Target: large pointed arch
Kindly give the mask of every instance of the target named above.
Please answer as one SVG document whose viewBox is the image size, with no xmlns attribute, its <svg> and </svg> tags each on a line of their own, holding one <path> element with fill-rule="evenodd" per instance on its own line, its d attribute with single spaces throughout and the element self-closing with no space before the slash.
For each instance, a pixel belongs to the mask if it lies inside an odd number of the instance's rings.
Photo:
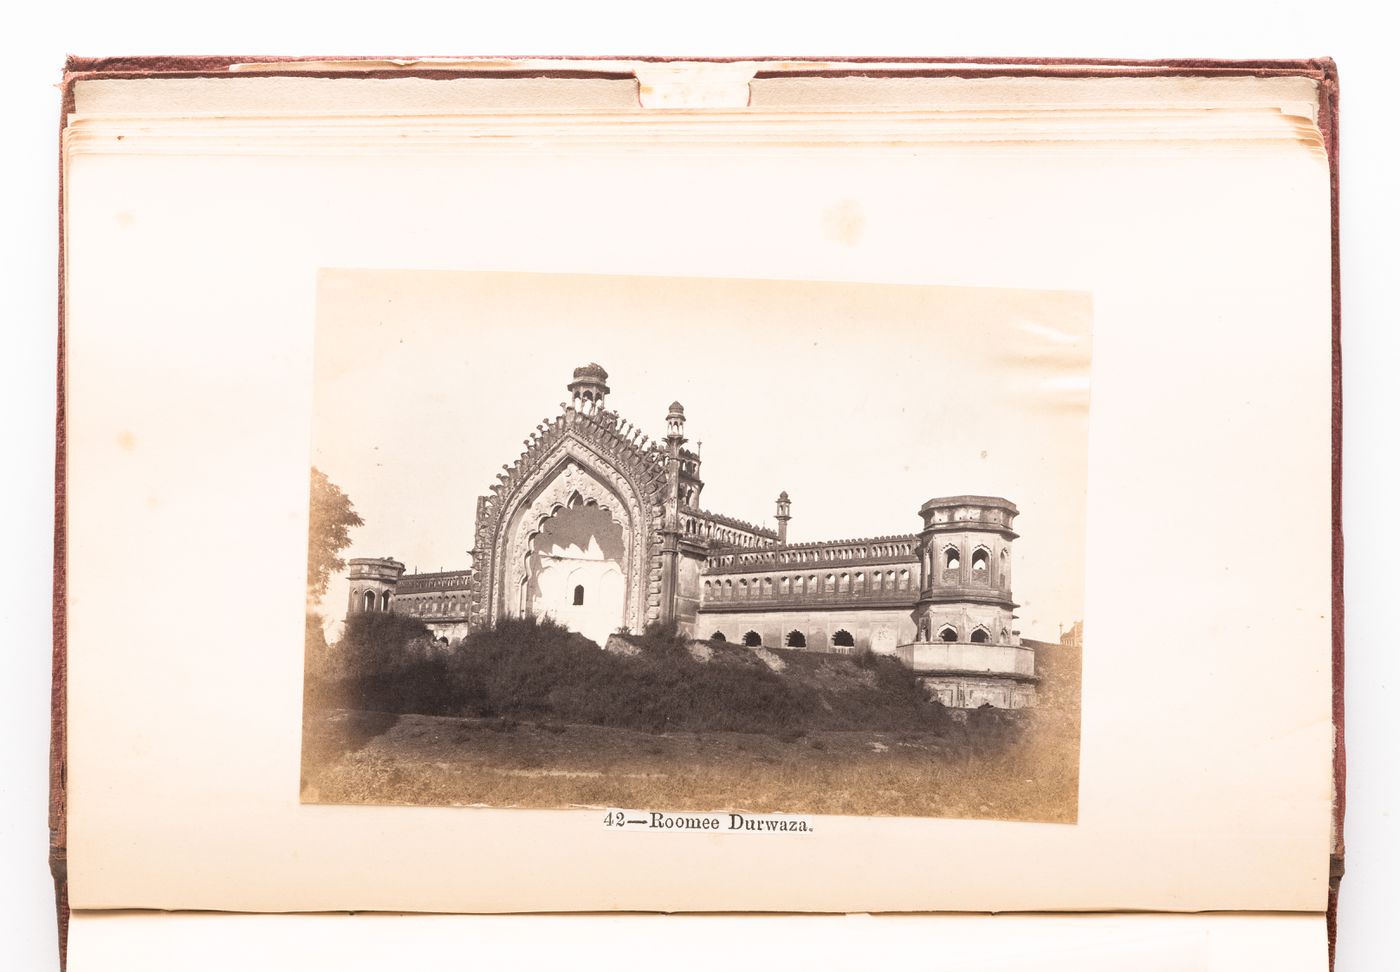
<svg viewBox="0 0 1400 972">
<path fill-rule="evenodd" d="M 606 469 L 585 465 L 577 450 L 565 449 L 556 462 L 546 468 L 535 485 L 518 499 L 505 522 L 499 568 L 503 584 L 497 599 L 497 616 L 513 616 L 526 613 L 530 606 L 520 592 L 528 586 L 527 562 L 533 543 L 551 519 L 567 509 L 593 507 L 605 513 L 622 531 L 624 549 L 621 570 L 624 577 L 624 615 L 617 623 L 639 631 L 644 624 L 632 607 L 644 602 L 643 573 L 635 568 L 647 553 L 638 542 L 639 527 L 646 520 L 637 496 L 629 494 L 630 488 L 625 479 L 608 475 Z"/>
<path fill-rule="evenodd" d="M 659 537 L 662 489 L 666 474 L 664 451 L 641 446 L 612 412 L 581 413 L 569 408 L 551 424 L 538 427 L 542 434 L 527 441 L 527 450 L 513 466 L 507 466 L 491 496 L 478 499 L 474 557 L 473 620 L 478 626 L 521 611 L 526 552 L 547 519 L 575 502 L 599 507 L 622 528 L 624 536 L 624 616 L 618 624 L 639 631 L 660 614 L 660 564 Z"/>
</svg>

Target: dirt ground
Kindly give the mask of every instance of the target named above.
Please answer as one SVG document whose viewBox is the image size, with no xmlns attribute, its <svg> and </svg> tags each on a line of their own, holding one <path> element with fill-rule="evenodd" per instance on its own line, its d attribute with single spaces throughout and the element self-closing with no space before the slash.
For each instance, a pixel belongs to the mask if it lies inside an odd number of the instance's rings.
<svg viewBox="0 0 1400 972">
<path fill-rule="evenodd" d="M 987 818 L 1072 823 L 1077 818 L 1078 724 L 1026 712 L 1014 730 L 959 725 L 946 732 L 815 732 L 778 737 L 753 733 L 651 733 L 597 726 L 315 709 L 307 712 L 303 749 L 303 801 L 314 803 L 444 805 L 546 808 L 582 806 L 677 811 L 727 810 L 827 814 Z"/>
</svg>

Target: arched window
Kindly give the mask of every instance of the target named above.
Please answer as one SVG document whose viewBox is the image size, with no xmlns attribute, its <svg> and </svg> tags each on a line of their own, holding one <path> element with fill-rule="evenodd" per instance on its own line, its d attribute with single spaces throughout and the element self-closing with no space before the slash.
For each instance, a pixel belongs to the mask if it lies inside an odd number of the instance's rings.
<svg viewBox="0 0 1400 972">
<path fill-rule="evenodd" d="M 850 575 L 846 573 L 842 573 L 838 579 L 837 590 L 840 592 L 848 592 L 850 589 Z"/>
<path fill-rule="evenodd" d="M 576 585 L 573 591 L 573 606 L 581 606 L 584 604 L 585 590 L 583 585 Z"/>
<path fill-rule="evenodd" d="M 376 598 L 374 591 L 365 591 L 362 597 L 362 611 L 371 611 L 375 610 Z"/>
<path fill-rule="evenodd" d="M 716 642 L 726 642 L 726 638 L 722 631 L 715 631 L 711 636 L 710 640 Z"/>
<path fill-rule="evenodd" d="M 973 552 L 972 559 L 972 568 L 974 572 L 986 572 L 989 567 L 989 552 L 986 548 L 980 547 Z"/>
<path fill-rule="evenodd" d="M 939 639 L 944 642 L 956 642 L 958 638 L 956 629 L 950 625 L 945 625 L 939 632 Z"/>
<path fill-rule="evenodd" d="M 381 609 L 387 612 L 390 608 L 391 596 L 387 590 L 381 593 Z"/>
<path fill-rule="evenodd" d="M 900 590 L 908 590 L 909 586 L 909 574 L 906 568 L 900 571 L 899 576 L 899 581 L 898 585 Z"/>
<path fill-rule="evenodd" d="M 855 642 L 851 633 L 844 629 L 840 629 L 833 635 L 832 644 L 837 647 L 854 647 Z"/>
<path fill-rule="evenodd" d="M 944 549 L 945 569 L 958 569 L 960 566 L 960 556 L 957 548 L 950 546 Z"/>
<path fill-rule="evenodd" d="M 796 630 L 792 630 L 787 634 L 785 643 L 787 647 L 806 648 L 806 640 L 803 632 Z"/>
<path fill-rule="evenodd" d="M 761 646 L 762 642 L 761 636 L 757 631 L 749 630 L 743 637 L 743 645 L 750 647 L 754 647 Z"/>
<path fill-rule="evenodd" d="M 990 639 L 989 633 L 986 628 L 979 626 L 971 633 L 971 642 L 981 644 L 989 643 Z"/>
</svg>

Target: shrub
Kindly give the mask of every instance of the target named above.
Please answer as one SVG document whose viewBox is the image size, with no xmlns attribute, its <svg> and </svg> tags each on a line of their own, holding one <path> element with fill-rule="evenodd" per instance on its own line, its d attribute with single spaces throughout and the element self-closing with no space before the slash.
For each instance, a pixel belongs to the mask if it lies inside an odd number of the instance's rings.
<svg viewBox="0 0 1400 972">
<path fill-rule="evenodd" d="M 650 731 L 725 731 L 770 734 L 792 743 L 811 730 L 925 730 L 943 725 L 947 717 L 940 707 L 930 704 L 914 673 L 893 657 L 796 654 L 782 674 L 753 661 L 751 654 L 718 652 L 707 662 L 692 657 L 674 625 L 651 625 L 641 636 L 626 636 L 643 651 L 632 654 L 604 652 L 591 641 L 548 618 L 509 618 L 473 634 L 450 651 L 434 645 L 414 619 L 382 614 L 366 622 L 355 616 L 341 644 L 348 674 L 335 683 L 339 707 L 434 715 L 469 716 L 497 720 L 501 732 L 522 721 L 538 724 L 589 724 Z M 855 664 L 875 677 L 856 677 Z"/>
<path fill-rule="evenodd" d="M 684 646 L 688 638 L 680 633 L 677 622 L 673 621 L 652 621 L 646 625 L 640 638 L 632 639 L 645 647 L 655 649 L 664 649 Z"/>
<path fill-rule="evenodd" d="M 343 636 L 337 647 L 347 677 L 361 677 L 387 673 L 416 664 L 432 649 L 435 642 L 429 629 L 417 618 L 392 612 L 367 611 L 351 614 L 347 619 Z"/>
<path fill-rule="evenodd" d="M 308 705 L 401 713 L 438 711 L 451 705 L 443 651 L 420 620 L 404 615 L 378 611 L 351 614 L 340 643 L 322 648 L 314 660 L 308 652 Z"/>
<path fill-rule="evenodd" d="M 912 702 L 927 704 L 928 694 L 914 672 L 899 659 L 893 656 L 880 656 L 872 654 L 869 664 L 860 666 L 874 670 L 877 687 L 887 694 Z"/>
<path fill-rule="evenodd" d="M 602 652 L 591 642 L 548 619 L 514 618 L 468 637 L 448 661 L 455 701 L 461 714 L 555 720 L 658 731 L 673 729 L 767 731 L 799 718 L 811 701 L 801 697 L 801 692 L 768 670 L 703 664 L 690 657 L 674 625 L 651 625 L 643 635 L 630 639 L 646 650 L 632 657 Z"/>
</svg>

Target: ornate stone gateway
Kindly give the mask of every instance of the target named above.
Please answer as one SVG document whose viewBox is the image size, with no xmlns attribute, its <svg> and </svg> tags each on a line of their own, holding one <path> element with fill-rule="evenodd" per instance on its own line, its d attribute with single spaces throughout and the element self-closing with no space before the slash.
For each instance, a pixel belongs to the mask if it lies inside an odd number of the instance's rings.
<svg viewBox="0 0 1400 972">
<path fill-rule="evenodd" d="M 667 506 L 674 508 L 676 483 L 669 445 L 650 443 L 639 430 L 604 407 L 607 373 L 595 364 L 574 370 L 571 400 L 553 420 L 540 425 L 525 443 L 526 451 L 500 474 L 491 494 L 478 499 L 474 556 L 473 627 L 492 624 L 498 617 L 550 614 L 599 642 L 619 626 L 638 632 L 649 622 L 663 618 L 663 590 L 668 569 L 664 538 Z"/>
</svg>

